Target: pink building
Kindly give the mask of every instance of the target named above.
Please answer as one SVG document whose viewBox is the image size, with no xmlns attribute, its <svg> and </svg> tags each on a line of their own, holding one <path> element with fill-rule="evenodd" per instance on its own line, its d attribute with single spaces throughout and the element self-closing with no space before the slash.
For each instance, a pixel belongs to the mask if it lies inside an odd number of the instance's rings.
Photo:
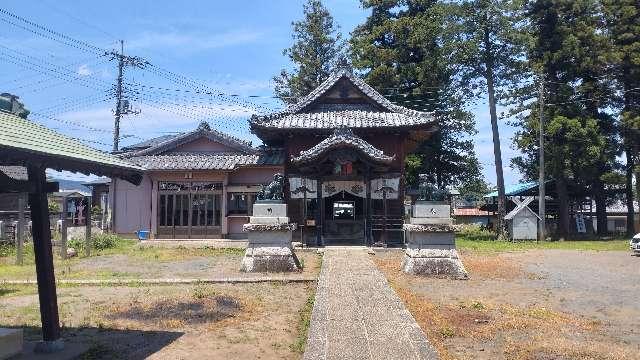
<svg viewBox="0 0 640 360">
<path fill-rule="evenodd" d="M 203 238 L 243 238 L 242 225 L 248 222 L 255 196 L 261 185 L 269 182 L 275 173 L 283 171 L 284 154 L 281 150 L 263 147 L 256 149 L 249 143 L 212 129 L 204 122 L 195 130 L 188 133 L 158 137 L 123 149 L 122 157 L 146 169 L 142 183 L 138 187 L 124 181 L 114 180 L 110 186 L 110 198 L 115 233 L 132 236 L 139 230 L 150 230 L 152 238 L 198 239 Z"/>
</svg>

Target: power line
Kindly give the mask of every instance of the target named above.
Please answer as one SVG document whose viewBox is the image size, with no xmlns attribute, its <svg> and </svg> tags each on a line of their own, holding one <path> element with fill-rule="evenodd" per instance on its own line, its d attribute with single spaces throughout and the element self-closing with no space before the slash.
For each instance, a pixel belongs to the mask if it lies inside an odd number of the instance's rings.
<svg viewBox="0 0 640 360">
<path fill-rule="evenodd" d="M 0 20 L 4 21 L 12 25 L 16 26 L 33 33 L 44 37 L 78 49 L 83 51 L 96 53 L 100 54 L 106 52 L 103 49 L 83 41 L 75 39 L 66 35 L 26 19 L 10 12 L 0 7 L 0 14 L 4 15 L 10 18 L 31 26 L 31 29 L 23 25 L 21 25 L 3 18 L 0 18 Z M 47 36 L 45 33 L 51 34 Z M 34 28 L 38 30 L 33 30 Z"/>
</svg>

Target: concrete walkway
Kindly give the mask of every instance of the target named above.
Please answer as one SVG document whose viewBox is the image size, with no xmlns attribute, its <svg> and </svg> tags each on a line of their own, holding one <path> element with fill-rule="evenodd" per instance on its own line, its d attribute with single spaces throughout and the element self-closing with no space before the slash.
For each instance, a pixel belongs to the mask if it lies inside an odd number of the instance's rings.
<svg viewBox="0 0 640 360">
<path fill-rule="evenodd" d="M 438 359 L 437 353 L 428 341 L 412 316 L 387 282 L 383 274 L 377 269 L 364 248 L 326 248 L 314 305 L 304 359 Z"/>
</svg>

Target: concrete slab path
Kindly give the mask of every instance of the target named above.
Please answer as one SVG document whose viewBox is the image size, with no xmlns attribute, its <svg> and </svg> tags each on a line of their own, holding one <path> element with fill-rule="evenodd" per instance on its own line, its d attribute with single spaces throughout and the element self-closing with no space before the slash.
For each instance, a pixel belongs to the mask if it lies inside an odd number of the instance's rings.
<svg viewBox="0 0 640 360">
<path fill-rule="evenodd" d="M 304 359 L 438 359 L 437 353 L 426 338 L 415 320 L 370 258 L 366 248 L 346 248 L 326 248 L 314 304 Z"/>
</svg>

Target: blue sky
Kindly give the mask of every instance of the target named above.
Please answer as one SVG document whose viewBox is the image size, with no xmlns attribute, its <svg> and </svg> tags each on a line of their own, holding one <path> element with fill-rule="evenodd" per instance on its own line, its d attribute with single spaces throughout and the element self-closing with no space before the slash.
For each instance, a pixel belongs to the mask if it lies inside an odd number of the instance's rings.
<svg viewBox="0 0 640 360">
<path fill-rule="evenodd" d="M 142 113 L 127 116 L 122 120 L 123 146 L 146 138 L 195 128 L 201 119 L 207 119 L 220 130 L 257 142 L 256 138 L 249 134 L 246 119 L 251 113 L 278 109 L 283 105 L 274 99 L 272 77 L 282 68 L 291 66 L 281 51 L 291 44 L 291 22 L 302 17 L 302 0 L 172 1 L 125 1 L 93 2 L 41 0 L 5 0 L 0 7 L 50 29 L 106 50 L 118 49 L 118 39 L 124 39 L 125 54 L 139 56 L 155 65 L 147 70 L 127 69 L 125 78 L 129 85 L 132 107 Z M 71 41 L 63 40 L 66 44 L 46 38 L 7 22 L 33 29 L 18 20 L 0 15 L 0 50 L 2 91 L 9 91 L 19 96 L 33 112 L 32 119 L 103 150 L 110 150 L 114 100 L 107 93 L 116 76 L 116 63 Z M 478 134 L 473 138 L 487 181 L 496 183 L 488 111 L 484 103 L 469 106 L 476 116 Z M 324 0 L 345 36 L 368 15 L 355 0 Z M 506 184 L 518 182 L 520 175 L 508 167 L 509 159 L 516 154 L 511 143 L 513 131 L 503 120 L 501 126 Z M 176 78 L 177 74 L 195 80 L 222 94 L 224 98 L 190 93 Z M 78 174 L 64 174 L 68 178 L 78 178 Z M 144 91 L 134 99 L 136 89 Z"/>
</svg>

